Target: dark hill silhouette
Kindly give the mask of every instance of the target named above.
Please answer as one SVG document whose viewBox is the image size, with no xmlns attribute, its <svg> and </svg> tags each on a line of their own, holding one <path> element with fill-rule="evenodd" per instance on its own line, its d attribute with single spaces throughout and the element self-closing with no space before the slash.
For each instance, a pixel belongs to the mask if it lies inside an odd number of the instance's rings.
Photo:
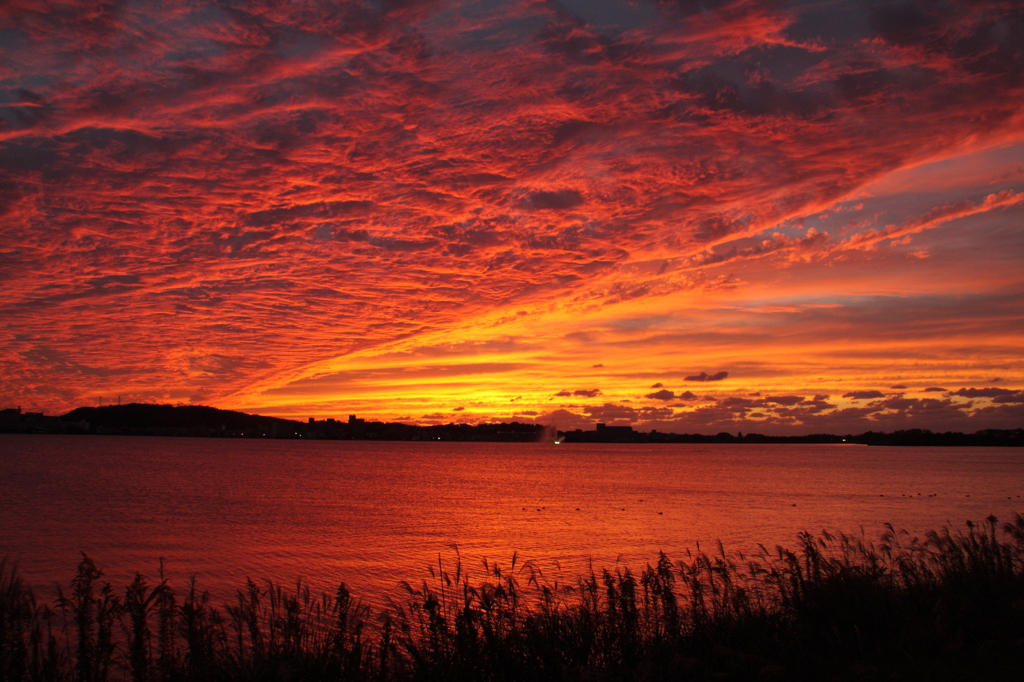
<svg viewBox="0 0 1024 682">
<path fill-rule="evenodd" d="M 272 417 L 267 417 L 197 405 L 187 405 L 177 406 L 162 404 L 130 403 L 125 405 L 113 405 L 98 407 L 80 407 L 62 416 L 62 422 L 87 422 L 91 431 L 147 434 L 165 432 L 169 435 L 176 435 L 181 431 L 189 432 L 181 435 L 258 435 L 277 436 L 298 435 L 302 422 Z"/>
</svg>

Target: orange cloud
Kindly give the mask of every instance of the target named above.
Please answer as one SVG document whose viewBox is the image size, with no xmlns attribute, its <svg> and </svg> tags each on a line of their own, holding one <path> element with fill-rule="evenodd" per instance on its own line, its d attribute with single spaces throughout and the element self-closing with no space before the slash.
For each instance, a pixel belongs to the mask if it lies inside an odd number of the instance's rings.
<svg viewBox="0 0 1024 682">
<path fill-rule="evenodd" d="M 743 404 L 722 402 L 755 391 L 777 398 L 873 391 L 894 385 L 966 386 L 984 374 L 1020 383 L 1019 263 L 1024 79 L 1018 66 L 1024 26 L 1020 9 L 999 3 L 907 5 L 906 12 L 842 2 L 827 10 L 743 0 L 710 3 L 699 13 L 677 3 L 480 3 L 247 3 L 140 2 L 100 6 L 90 0 L 18 1 L 0 8 L 0 375 L 0 393 L 9 404 L 58 411 L 120 394 L 135 400 L 190 401 L 290 415 L 356 409 L 384 418 L 447 413 L 453 404 L 483 418 L 511 418 L 510 399 L 523 412 L 621 415 L 680 427 L 731 423 Z M 778 428 L 818 428 L 824 414 L 860 408 L 772 402 L 751 406 Z M 728 379 L 698 408 L 665 407 L 667 400 L 701 401 L 678 385 L 725 378 L 675 367 L 729 368 Z M 970 407 L 990 420 L 1013 419 L 1010 402 Z M 924 405 L 861 414 L 924 415 Z M 671 398 L 650 398 L 653 382 L 666 382 Z M 961 177 L 952 161 L 962 157 L 974 171 Z M 998 145 L 1000 173 L 985 171 Z"/>
</svg>

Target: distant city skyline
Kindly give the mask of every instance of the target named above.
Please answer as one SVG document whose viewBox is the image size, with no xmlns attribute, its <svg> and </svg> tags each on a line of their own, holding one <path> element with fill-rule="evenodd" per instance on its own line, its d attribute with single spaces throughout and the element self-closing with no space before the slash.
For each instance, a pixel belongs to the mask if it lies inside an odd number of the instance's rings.
<svg viewBox="0 0 1024 682">
<path fill-rule="evenodd" d="M 350 415 L 415 425 L 512 420 L 591 430 L 598 423 L 680 433 L 753 432 L 777 435 L 925 429 L 968 432 L 1024 427 L 1024 10 L 1012 3 L 831 3 L 603 1 L 232 2 L 44 0 L 0 6 L 0 406 L 54 414 L 103 401 L 199 404 L 300 420 Z"/>
</svg>

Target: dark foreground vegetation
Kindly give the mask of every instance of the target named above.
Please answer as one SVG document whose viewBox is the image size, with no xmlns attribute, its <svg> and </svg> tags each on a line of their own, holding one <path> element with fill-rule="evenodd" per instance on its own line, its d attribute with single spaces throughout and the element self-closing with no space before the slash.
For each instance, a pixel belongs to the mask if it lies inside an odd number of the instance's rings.
<svg viewBox="0 0 1024 682">
<path fill-rule="evenodd" d="M 1024 680 L 1024 519 L 1001 525 L 994 516 L 961 532 L 937 531 L 918 541 L 888 528 L 878 544 L 846 536 L 800 534 L 796 552 L 781 548 L 752 557 L 694 554 L 674 564 L 666 556 L 636 575 L 627 570 L 582 577 L 575 586 L 548 584 L 527 565 L 502 568 L 485 564 L 487 579 L 470 582 L 459 564 L 416 589 L 409 587 L 406 600 L 374 614 L 341 585 L 335 594 L 315 597 L 302 587 L 290 593 L 277 585 L 248 582 L 233 603 L 216 608 L 194 583 L 179 591 L 163 580 L 154 584 L 139 576 L 124 589 L 115 590 L 84 555 L 69 588 L 48 604 L 39 601 L 11 567 L 0 565 L 0 679 L 10 682 L 26 680 L 133 681 L 334 680 Z"/>
</svg>

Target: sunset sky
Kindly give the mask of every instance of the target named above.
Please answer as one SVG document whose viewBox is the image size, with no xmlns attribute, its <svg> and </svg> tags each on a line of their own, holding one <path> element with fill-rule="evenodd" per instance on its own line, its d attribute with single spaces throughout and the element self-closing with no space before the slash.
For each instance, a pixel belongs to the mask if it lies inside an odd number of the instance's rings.
<svg viewBox="0 0 1024 682">
<path fill-rule="evenodd" d="M 1024 9 L 1019 2 L 829 2 L 613 0 L 510 1 L 178 0 L 5 0 L 0 6 L 0 406 L 57 414 L 99 401 L 193 403 L 298 419 L 358 416 L 411 423 L 536 421 L 566 429 L 605 423 L 680 432 L 842 433 L 917 427 L 945 431 L 1024 427 Z"/>
</svg>

